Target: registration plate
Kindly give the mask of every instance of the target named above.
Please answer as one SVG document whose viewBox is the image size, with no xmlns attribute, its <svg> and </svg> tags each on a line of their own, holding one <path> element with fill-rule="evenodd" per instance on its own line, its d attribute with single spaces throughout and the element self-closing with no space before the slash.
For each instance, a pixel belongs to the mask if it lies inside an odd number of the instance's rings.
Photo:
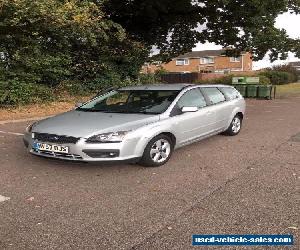
<svg viewBox="0 0 300 250">
<path fill-rule="evenodd" d="M 34 149 L 42 151 L 47 151 L 61 153 L 69 153 L 69 147 L 65 146 L 57 145 L 48 144 L 44 143 L 35 142 L 33 146 L 34 148 Z"/>
</svg>

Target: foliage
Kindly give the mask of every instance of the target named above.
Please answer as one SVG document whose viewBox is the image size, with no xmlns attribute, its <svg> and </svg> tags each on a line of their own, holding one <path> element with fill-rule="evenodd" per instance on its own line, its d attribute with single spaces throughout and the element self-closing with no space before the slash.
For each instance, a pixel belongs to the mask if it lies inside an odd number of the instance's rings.
<svg viewBox="0 0 300 250">
<path fill-rule="evenodd" d="M 0 0 L 0 75 L 1 103 L 29 102 L 35 99 L 41 99 L 43 95 L 38 97 L 38 90 L 50 88 L 78 94 L 89 92 L 95 92 L 108 86 L 112 86 L 159 81 L 159 72 L 152 75 L 139 75 L 140 69 L 155 47 L 160 53 L 155 57 L 159 60 L 167 61 L 175 56 L 191 50 L 197 42 L 212 42 L 232 49 L 227 51 L 228 55 L 236 55 L 243 51 L 251 51 L 255 59 L 261 59 L 269 49 L 271 61 L 277 58 L 285 59 L 287 51 L 293 51 L 300 57 L 300 40 L 288 38 L 285 31 L 274 27 L 275 20 L 278 15 L 288 10 L 299 13 L 300 9 L 299 0 L 267 0 L 263 1 L 251 0 L 228 0 L 224 1 L 214 0 L 94 0 Z M 24 97 L 19 96 L 20 89 L 24 89 Z M 3 90 L 11 88 L 11 94 Z M 37 85 L 37 92 L 31 90 Z M 29 97 L 29 93 L 36 97 Z"/>
<path fill-rule="evenodd" d="M 259 78 L 259 83 L 264 85 L 268 85 L 272 83 L 271 82 L 270 78 L 266 77 L 268 76 L 261 75 L 257 75 Z"/>
<path fill-rule="evenodd" d="M 271 83 L 271 84 L 278 85 L 286 84 L 294 82 L 294 75 L 290 73 L 286 72 L 276 71 L 264 71 L 259 74 L 260 76 L 264 76 L 270 79 Z"/>
<path fill-rule="evenodd" d="M 231 74 L 227 74 L 229 75 L 224 75 L 223 77 L 213 78 L 214 79 L 202 80 L 196 82 L 199 84 L 221 84 L 228 85 L 232 84 L 232 78 L 235 76 Z"/>
<path fill-rule="evenodd" d="M 160 82 L 160 78 L 154 73 L 141 73 L 139 76 L 138 81 L 139 83 L 144 84 L 151 84 Z"/>
<path fill-rule="evenodd" d="M 83 89 L 96 89 L 113 83 L 117 81 L 123 81 L 128 78 L 136 78 L 147 54 L 142 44 L 127 37 L 125 30 L 118 24 L 106 18 L 100 6 L 93 1 L 87 0 L 80 1 L 76 0 L 63 1 L 59 0 L 0 0 L 0 81 L 5 82 L 19 82 L 22 86 L 27 83 L 36 84 L 42 84 L 50 86 L 56 86 L 65 81 L 80 83 Z"/>
<path fill-rule="evenodd" d="M 53 95 L 53 91 L 48 87 L 41 85 L 34 84 L 25 82 L 18 79 L 6 81 L 0 81 L 0 106 L 7 105 L 14 105 L 31 103 L 35 102 L 39 102 L 50 101 L 54 99 Z"/>
<path fill-rule="evenodd" d="M 141 73 L 139 74 L 138 83 L 141 84 L 151 84 L 160 83 L 162 82 L 161 77 L 164 74 L 168 73 L 168 71 L 161 67 L 160 67 L 153 73 Z"/>
<path fill-rule="evenodd" d="M 231 47 L 235 50 L 231 50 L 227 53 L 237 54 L 243 51 L 251 51 L 255 59 L 262 59 L 265 54 L 270 50 L 270 58 L 272 61 L 278 58 L 285 59 L 288 51 L 296 52 L 300 57 L 300 40 L 288 38 L 285 30 L 274 28 L 276 17 L 280 14 L 287 11 L 299 13 L 300 9 L 300 0 L 267 0 L 263 1 L 253 0 L 228 0 L 224 1 L 216 0 L 120 0 L 108 0 L 104 2 L 105 12 L 109 14 L 110 18 L 124 27 L 130 36 L 146 45 L 150 49 L 154 47 L 160 50 L 159 58 L 163 60 L 168 60 L 178 55 L 191 50 L 197 42 L 213 42 L 224 47 Z"/>
<path fill-rule="evenodd" d="M 295 67 L 292 67 L 292 66 L 288 64 L 283 64 L 285 65 L 276 65 L 271 68 L 268 68 L 265 70 L 270 71 L 274 71 L 287 72 L 291 74 L 292 75 L 291 80 L 291 82 L 297 82 L 299 73 L 299 71 L 297 71 Z"/>
<path fill-rule="evenodd" d="M 201 80 L 196 83 L 200 84 L 218 84 L 231 85 L 232 83 L 232 78 L 236 76 L 237 75 L 231 74 L 230 74 L 223 76 L 223 77 L 206 80 Z M 243 75 L 243 77 L 254 77 L 259 76 L 259 83 L 267 85 L 271 83 L 270 79 L 267 77 L 263 75 L 252 75 L 246 76 L 248 75 Z"/>
</svg>

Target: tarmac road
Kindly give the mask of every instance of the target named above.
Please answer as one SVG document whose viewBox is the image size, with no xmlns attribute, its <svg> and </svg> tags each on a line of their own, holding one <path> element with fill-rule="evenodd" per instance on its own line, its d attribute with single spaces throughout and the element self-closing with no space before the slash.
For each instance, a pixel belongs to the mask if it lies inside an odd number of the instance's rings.
<svg viewBox="0 0 300 250">
<path fill-rule="evenodd" d="M 281 100 L 248 100 L 247 114 L 240 135 L 233 137 L 218 135 L 175 151 L 168 164 L 159 168 L 146 168 L 136 165 L 116 164 L 90 164 L 61 161 L 36 157 L 27 153 L 24 148 L 21 135 L 28 122 L 5 124 L 0 126 L 0 249 L 191 249 L 191 234 L 294 234 L 295 245 L 285 249 L 299 249 L 299 222 L 300 140 L 290 138 L 300 132 L 300 98 Z M 240 248 L 224 247 L 224 249 L 244 249 Z M 208 246 L 200 249 L 210 249 Z M 267 249 L 257 247 L 253 249 Z"/>
</svg>

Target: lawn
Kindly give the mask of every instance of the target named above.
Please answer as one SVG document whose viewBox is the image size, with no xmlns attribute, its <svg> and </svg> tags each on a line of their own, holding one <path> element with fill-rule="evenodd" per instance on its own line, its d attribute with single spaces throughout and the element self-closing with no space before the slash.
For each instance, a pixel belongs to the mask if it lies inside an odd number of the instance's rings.
<svg viewBox="0 0 300 250">
<path fill-rule="evenodd" d="M 277 91 L 276 98 L 287 98 L 291 97 L 300 96 L 300 82 L 296 83 L 294 83 L 283 85 L 278 85 L 277 87 Z"/>
</svg>

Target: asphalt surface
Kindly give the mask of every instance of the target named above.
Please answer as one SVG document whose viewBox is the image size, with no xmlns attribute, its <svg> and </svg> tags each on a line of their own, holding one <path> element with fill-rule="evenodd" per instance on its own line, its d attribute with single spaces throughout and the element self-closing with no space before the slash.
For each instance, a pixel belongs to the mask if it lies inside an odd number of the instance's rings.
<svg viewBox="0 0 300 250">
<path fill-rule="evenodd" d="M 32 156 L 25 151 L 20 134 L 29 122 L 6 124 L 0 125 L 0 214 L 0 249 L 195 249 L 299 249 L 299 223 L 300 143 L 300 110 L 300 98 L 281 100 L 249 100 L 246 118 L 241 132 L 236 138 L 219 135 L 177 150 L 167 164 L 159 168 L 145 168 L 137 165 L 119 164 L 87 164 L 53 160 Z M 191 234 L 293 234 L 295 242 L 293 247 L 191 247 Z"/>
</svg>

